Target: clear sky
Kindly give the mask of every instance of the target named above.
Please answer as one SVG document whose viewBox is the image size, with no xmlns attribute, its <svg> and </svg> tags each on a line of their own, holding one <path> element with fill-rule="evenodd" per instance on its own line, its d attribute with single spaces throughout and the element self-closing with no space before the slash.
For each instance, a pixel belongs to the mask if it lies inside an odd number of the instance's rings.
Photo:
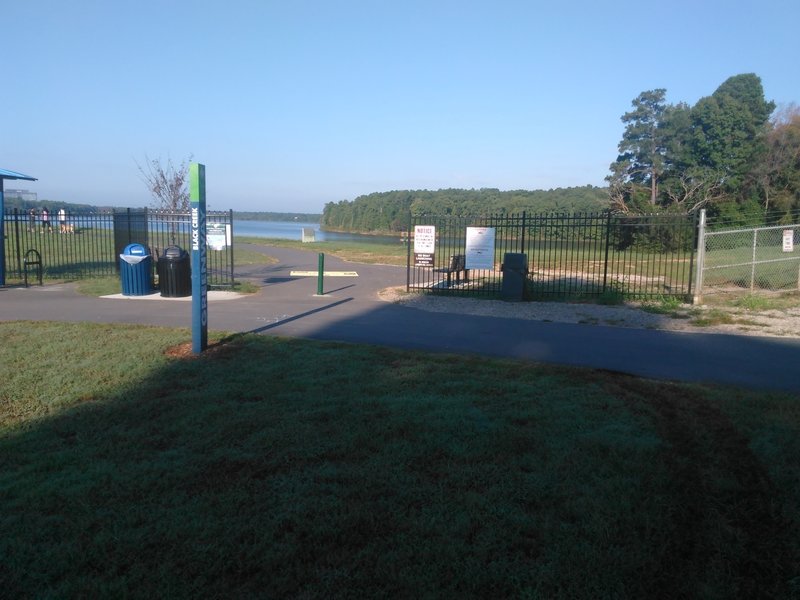
<svg viewBox="0 0 800 600">
<path fill-rule="evenodd" d="M 240 1 L 2 0 L 2 70 L 0 166 L 38 177 L 38 182 L 8 182 L 5 187 L 26 188 L 49 200 L 144 207 L 152 202 L 136 168 L 148 157 L 178 162 L 190 155 L 206 166 L 208 204 L 213 209 L 320 212 L 326 202 L 353 199 L 361 194 L 399 189 L 477 188 L 524 189 L 603 185 L 623 130 L 620 118 L 641 91 L 666 87 L 668 102 L 693 104 L 731 76 L 748 72 L 761 76 L 767 99 L 782 104 L 800 101 L 800 3 L 796 0 L 547 1 L 527 0 L 284 0 Z"/>
</svg>

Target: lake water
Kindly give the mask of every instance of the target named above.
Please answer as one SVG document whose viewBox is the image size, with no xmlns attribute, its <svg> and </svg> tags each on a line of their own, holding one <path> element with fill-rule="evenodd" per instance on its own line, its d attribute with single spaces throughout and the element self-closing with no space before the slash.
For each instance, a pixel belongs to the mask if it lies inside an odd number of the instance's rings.
<svg viewBox="0 0 800 600">
<path fill-rule="evenodd" d="M 322 231 L 318 223 L 286 222 L 240 220 L 233 218 L 233 230 L 234 236 L 244 236 L 294 240 L 298 241 L 302 240 L 302 232 L 303 228 L 313 229 L 316 241 L 348 241 L 392 243 L 400 243 L 400 237 L 363 235 L 359 234 L 330 232 Z"/>
</svg>

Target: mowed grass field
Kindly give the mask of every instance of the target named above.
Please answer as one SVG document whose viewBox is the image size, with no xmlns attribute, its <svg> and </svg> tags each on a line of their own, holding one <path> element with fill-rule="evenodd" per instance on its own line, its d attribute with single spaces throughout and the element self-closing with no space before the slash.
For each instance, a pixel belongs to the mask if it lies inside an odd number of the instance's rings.
<svg viewBox="0 0 800 600">
<path fill-rule="evenodd" d="M 210 350 L 198 357 L 187 354 L 189 331 L 120 325 L 0 322 L 0 595 L 4 597 L 337 598 L 791 598 L 800 595 L 800 402 L 792 395 L 649 381 L 610 373 L 495 360 L 246 335 L 212 339 Z"/>
</svg>

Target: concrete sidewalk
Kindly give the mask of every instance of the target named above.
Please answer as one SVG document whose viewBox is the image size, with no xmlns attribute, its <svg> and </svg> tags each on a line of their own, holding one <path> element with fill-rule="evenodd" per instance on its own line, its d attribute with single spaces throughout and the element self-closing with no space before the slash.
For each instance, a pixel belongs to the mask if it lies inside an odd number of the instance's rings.
<svg viewBox="0 0 800 600">
<path fill-rule="evenodd" d="M 291 277 L 291 271 L 316 270 L 318 254 L 296 250 L 249 246 L 279 259 L 278 265 L 240 270 L 236 275 L 261 285 L 259 293 L 224 299 L 214 293 L 209 296 L 209 329 L 362 343 L 431 351 L 503 357 L 612 370 L 659 379 L 731 384 L 758 388 L 800 392 L 800 340 L 794 339 L 644 330 L 429 312 L 379 300 L 378 290 L 406 284 L 406 268 L 348 263 L 326 255 L 326 270 L 357 271 L 358 277 L 333 277 L 324 279 L 324 296 L 317 296 L 316 277 Z M 71 284 L 25 288 L 0 288 L 0 320 L 43 320 L 112 322 L 191 327 L 191 299 L 137 298 L 124 297 L 96 298 L 79 295 Z"/>
</svg>

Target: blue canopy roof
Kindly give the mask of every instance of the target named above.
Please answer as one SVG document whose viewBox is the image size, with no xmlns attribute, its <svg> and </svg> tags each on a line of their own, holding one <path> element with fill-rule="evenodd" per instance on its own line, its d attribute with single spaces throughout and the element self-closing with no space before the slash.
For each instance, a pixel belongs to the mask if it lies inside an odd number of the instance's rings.
<svg viewBox="0 0 800 600">
<path fill-rule="evenodd" d="M 13 171 L 0 168 L 0 179 L 23 180 L 36 181 L 37 179 L 33 177 Z"/>
</svg>

